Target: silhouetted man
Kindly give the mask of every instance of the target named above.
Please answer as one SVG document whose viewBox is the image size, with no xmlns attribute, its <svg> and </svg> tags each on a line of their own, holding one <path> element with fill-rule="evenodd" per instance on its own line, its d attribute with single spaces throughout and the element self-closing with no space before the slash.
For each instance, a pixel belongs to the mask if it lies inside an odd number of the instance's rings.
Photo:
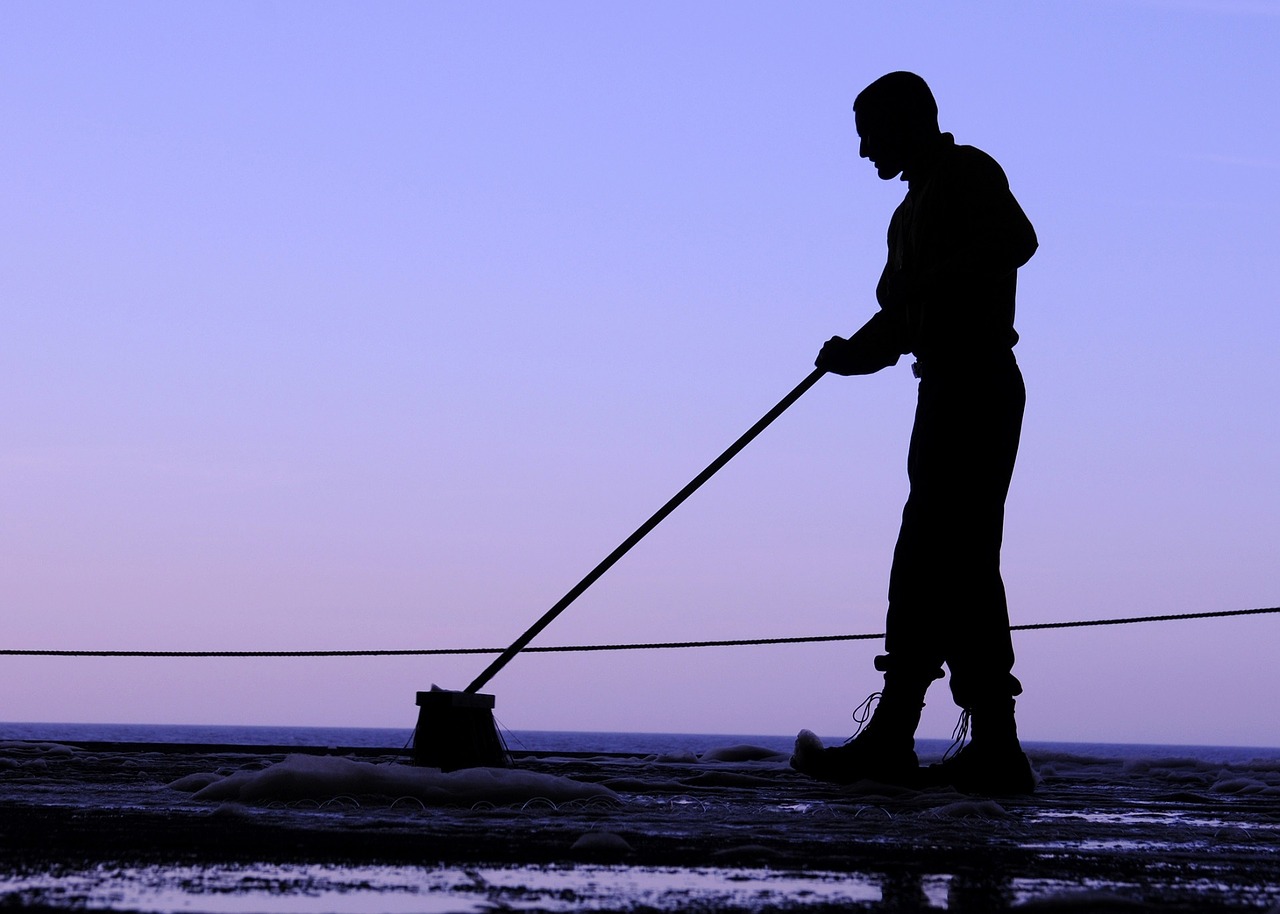
<svg viewBox="0 0 1280 914">
<path fill-rule="evenodd" d="M 1005 500 L 1017 452 L 1025 398 L 1022 376 L 1013 355 L 1016 272 L 1038 248 L 1034 230 L 1011 193 L 1003 170 L 991 157 L 939 130 L 936 103 L 926 83 L 914 74 L 895 71 L 875 81 L 857 97 L 854 107 L 861 157 L 869 159 L 883 181 L 901 176 L 909 190 L 889 223 L 887 261 L 876 290 L 880 310 L 851 338 L 834 337 L 822 347 L 816 366 L 841 375 L 869 374 L 897 363 L 902 354 L 913 353 L 920 388 L 908 459 L 910 487 L 890 576 L 885 652 L 875 660 L 885 682 L 870 722 L 842 746 L 827 748 L 808 730 L 799 734 L 792 766 L 817 778 L 846 784 L 864 778 L 903 784 L 949 784 L 969 792 L 995 794 L 1032 792 L 1035 780 L 1017 737 L 1013 704 L 1022 687 L 1012 673 L 1014 657 L 999 562 Z M 913 742 L 927 689 L 948 667 L 953 696 L 973 730 L 970 743 L 943 763 L 919 770 Z"/>
</svg>

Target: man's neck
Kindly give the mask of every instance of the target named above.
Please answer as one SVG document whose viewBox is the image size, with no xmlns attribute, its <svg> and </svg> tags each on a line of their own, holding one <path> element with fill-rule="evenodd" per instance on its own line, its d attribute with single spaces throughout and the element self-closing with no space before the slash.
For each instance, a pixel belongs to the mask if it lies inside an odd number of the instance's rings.
<svg viewBox="0 0 1280 914">
<path fill-rule="evenodd" d="M 911 163 L 903 172 L 902 177 L 910 186 L 919 184 L 931 177 L 946 150 L 954 145 L 954 138 L 950 133 L 940 132 L 922 140 L 918 148 L 919 152 L 913 159 Z"/>
</svg>

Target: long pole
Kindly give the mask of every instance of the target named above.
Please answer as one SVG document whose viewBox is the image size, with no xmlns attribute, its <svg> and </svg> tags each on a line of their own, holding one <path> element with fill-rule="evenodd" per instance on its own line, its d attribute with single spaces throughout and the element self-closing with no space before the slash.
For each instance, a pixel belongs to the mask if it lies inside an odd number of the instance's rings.
<svg viewBox="0 0 1280 914">
<path fill-rule="evenodd" d="M 698 475 L 669 500 L 604 559 L 493 661 L 465 690 L 468 694 L 477 692 L 518 653 L 636 544 L 796 401 L 825 374 L 825 369 L 815 369 L 764 416 L 734 442 Z"/>
</svg>

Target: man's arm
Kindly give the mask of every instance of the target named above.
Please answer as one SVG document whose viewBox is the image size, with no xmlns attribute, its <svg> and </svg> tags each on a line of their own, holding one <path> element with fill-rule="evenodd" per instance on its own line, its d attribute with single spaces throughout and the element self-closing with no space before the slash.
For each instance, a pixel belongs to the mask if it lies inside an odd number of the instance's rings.
<svg viewBox="0 0 1280 914">
<path fill-rule="evenodd" d="M 851 338 L 833 337 L 825 343 L 815 362 L 816 367 L 841 376 L 870 374 L 895 364 L 905 350 L 905 312 L 897 308 L 881 310 L 874 315 Z"/>
<path fill-rule="evenodd" d="M 896 235 L 901 213 L 895 212 L 887 234 L 890 244 L 890 257 L 883 270 L 877 288 L 877 298 L 881 308 L 851 338 L 832 337 L 823 347 L 815 363 L 816 367 L 842 376 L 870 374 L 896 364 L 901 355 L 911 350 L 913 336 L 911 323 L 913 300 L 906 297 L 892 301 L 882 293 L 893 274 L 892 267 L 892 240 Z"/>
</svg>

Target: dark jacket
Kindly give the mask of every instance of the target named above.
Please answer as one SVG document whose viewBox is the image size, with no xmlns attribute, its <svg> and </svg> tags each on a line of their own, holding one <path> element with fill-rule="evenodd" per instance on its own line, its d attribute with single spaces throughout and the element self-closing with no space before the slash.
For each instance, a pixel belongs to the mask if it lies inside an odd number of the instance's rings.
<svg viewBox="0 0 1280 914">
<path fill-rule="evenodd" d="M 908 193 L 891 218 L 888 234 L 888 258 L 876 291 L 881 310 L 852 338 L 857 358 L 867 372 L 895 364 L 902 353 L 913 352 L 924 365 L 969 364 L 1006 353 L 1019 339 L 1014 328 L 1016 270 L 1030 259 L 1038 245 L 1034 229 L 1009 189 L 1007 178 L 996 160 L 972 146 L 956 145 L 951 134 L 941 134 L 935 155 L 908 177 Z"/>
</svg>

